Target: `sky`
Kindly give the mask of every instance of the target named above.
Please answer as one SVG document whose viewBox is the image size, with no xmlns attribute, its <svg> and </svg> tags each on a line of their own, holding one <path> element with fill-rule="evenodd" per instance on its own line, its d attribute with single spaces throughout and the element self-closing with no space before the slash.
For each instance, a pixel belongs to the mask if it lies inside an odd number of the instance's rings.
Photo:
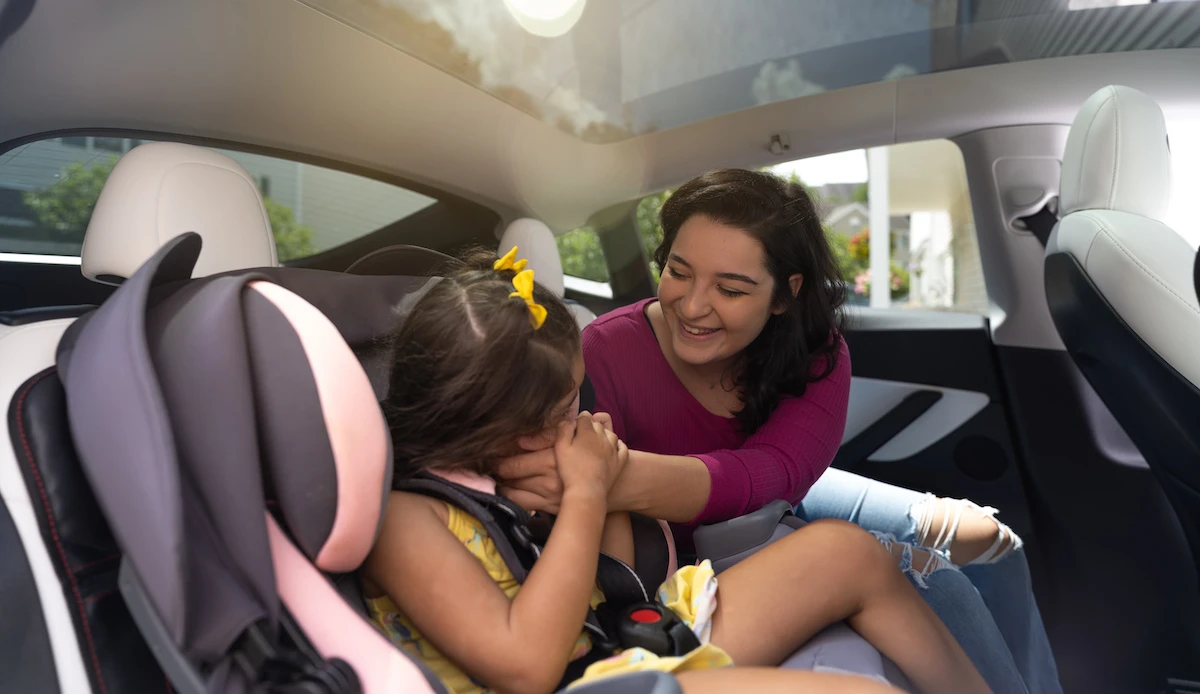
<svg viewBox="0 0 1200 694">
<path fill-rule="evenodd" d="M 862 183 L 868 180 L 867 164 L 865 150 L 860 149 L 788 162 L 772 167 L 773 171 L 786 177 L 794 172 L 806 185 L 817 187 L 832 183 Z"/>
</svg>

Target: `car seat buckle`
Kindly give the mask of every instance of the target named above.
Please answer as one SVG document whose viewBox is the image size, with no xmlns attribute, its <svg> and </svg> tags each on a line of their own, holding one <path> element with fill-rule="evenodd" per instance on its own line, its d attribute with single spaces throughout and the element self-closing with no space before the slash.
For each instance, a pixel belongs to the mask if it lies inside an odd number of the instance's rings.
<svg viewBox="0 0 1200 694">
<path fill-rule="evenodd" d="M 617 614 L 615 629 L 616 639 L 622 649 L 641 648 L 660 656 L 681 656 L 700 647 L 701 643 L 690 627 L 673 612 L 657 603 L 651 602 L 641 602 L 628 605 Z"/>
<path fill-rule="evenodd" d="M 345 661 L 335 658 L 325 660 L 314 652 L 305 653 L 306 649 L 280 644 L 273 644 L 259 624 L 255 624 L 246 629 L 236 646 L 235 660 L 255 686 L 255 691 L 263 691 L 275 694 L 360 694 L 361 685 L 355 672 Z M 267 685 L 260 689 L 257 685 Z"/>
</svg>

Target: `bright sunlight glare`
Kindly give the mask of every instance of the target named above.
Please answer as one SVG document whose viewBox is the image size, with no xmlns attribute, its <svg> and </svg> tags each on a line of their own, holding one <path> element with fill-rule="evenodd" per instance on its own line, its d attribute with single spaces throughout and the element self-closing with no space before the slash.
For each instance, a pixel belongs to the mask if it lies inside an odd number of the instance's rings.
<svg viewBox="0 0 1200 694">
<path fill-rule="evenodd" d="M 534 35 L 546 37 L 556 37 L 565 34 L 576 24 L 583 12 L 587 0 L 504 0 L 507 8 L 521 27 Z"/>
</svg>

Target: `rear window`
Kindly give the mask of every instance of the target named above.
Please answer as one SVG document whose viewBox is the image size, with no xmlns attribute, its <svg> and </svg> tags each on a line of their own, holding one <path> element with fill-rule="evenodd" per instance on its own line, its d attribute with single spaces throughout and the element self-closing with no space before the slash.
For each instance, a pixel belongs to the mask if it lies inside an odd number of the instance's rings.
<svg viewBox="0 0 1200 694">
<path fill-rule="evenodd" d="M 108 176 L 120 156 L 146 140 L 114 137 L 71 136 L 43 140 L 21 145 L 0 155 L 0 252 L 7 255 L 54 256 L 64 260 L 78 257 L 93 207 Z M 333 169 L 265 155 L 211 148 L 238 161 L 255 179 L 263 196 L 281 262 L 300 259 L 341 245 L 399 221 L 437 202 L 434 198 L 395 185 Z"/>
</svg>

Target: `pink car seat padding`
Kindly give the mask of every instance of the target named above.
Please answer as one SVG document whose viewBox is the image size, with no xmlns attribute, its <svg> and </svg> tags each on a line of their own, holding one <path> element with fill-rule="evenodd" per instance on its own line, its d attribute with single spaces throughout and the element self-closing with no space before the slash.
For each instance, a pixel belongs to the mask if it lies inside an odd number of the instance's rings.
<svg viewBox="0 0 1200 694">
<path fill-rule="evenodd" d="M 360 679 L 364 694 L 433 694 L 433 690 L 419 667 L 403 655 L 379 632 L 348 605 L 329 582 L 316 570 L 286 536 L 269 512 L 266 520 L 278 592 L 283 602 L 321 655 L 326 658 L 341 658 L 352 666 Z"/>
<path fill-rule="evenodd" d="M 334 458 L 337 486 L 337 509 L 330 535 L 315 558 L 318 568 L 333 572 L 346 572 L 358 567 L 370 551 L 382 510 L 383 498 L 379 492 L 385 483 L 388 450 L 386 426 L 376 402 L 373 388 L 354 354 L 333 324 L 314 306 L 293 293 L 273 283 L 258 281 L 249 285 L 274 304 L 292 324 L 311 365 Z"/>
<path fill-rule="evenodd" d="M 666 575 L 668 577 L 674 574 L 678 568 L 677 554 L 672 532 L 667 522 L 660 519 L 658 522 L 664 533 L 668 551 L 668 565 Z"/>
</svg>

